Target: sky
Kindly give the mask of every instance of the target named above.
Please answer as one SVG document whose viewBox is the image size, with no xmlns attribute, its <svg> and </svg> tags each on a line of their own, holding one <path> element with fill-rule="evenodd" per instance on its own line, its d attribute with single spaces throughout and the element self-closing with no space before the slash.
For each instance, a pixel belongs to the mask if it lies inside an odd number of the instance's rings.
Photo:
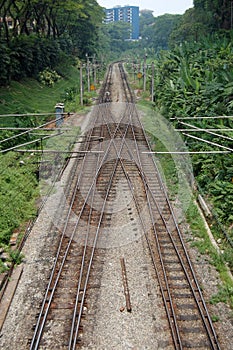
<svg viewBox="0 0 233 350">
<path fill-rule="evenodd" d="M 123 6 L 128 5 L 135 6 L 139 6 L 139 10 L 141 10 L 146 9 L 154 11 L 153 14 L 156 17 L 162 15 L 166 13 L 173 14 L 182 14 L 189 8 L 193 7 L 193 0 L 97 0 L 100 6 L 108 8 L 112 8 L 116 6 L 117 5 Z"/>
</svg>

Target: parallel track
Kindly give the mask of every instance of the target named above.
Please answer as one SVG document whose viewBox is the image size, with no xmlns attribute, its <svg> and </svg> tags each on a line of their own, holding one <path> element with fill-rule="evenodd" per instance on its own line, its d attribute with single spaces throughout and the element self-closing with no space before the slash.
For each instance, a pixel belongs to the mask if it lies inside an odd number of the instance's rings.
<svg viewBox="0 0 233 350">
<path fill-rule="evenodd" d="M 112 216 L 110 208 L 111 203 L 110 199 L 115 195 L 115 184 L 123 179 L 128 186 L 137 209 L 138 215 L 151 255 L 151 260 L 155 270 L 170 328 L 171 339 L 174 349 L 220 349 L 217 337 L 182 237 L 158 170 L 152 156 L 142 152 L 150 149 L 143 127 L 140 122 L 134 102 L 134 97 L 128 84 L 122 63 L 120 62 L 109 67 L 99 98 L 99 103 L 94 110 L 93 122 L 86 134 L 80 150 L 87 151 L 82 159 L 74 164 L 75 174 L 67 195 L 69 205 L 63 212 L 63 225 L 61 229 L 61 237 L 48 285 L 34 331 L 30 349 L 48 348 L 75 349 L 80 345 L 84 330 L 82 322 L 85 318 L 85 306 L 88 301 L 88 290 L 101 276 L 101 268 L 98 261 L 105 250 L 101 248 L 103 242 L 108 239 L 104 231 L 110 224 Z M 121 114 L 115 117 L 111 110 L 113 94 L 112 87 L 114 74 L 120 74 L 124 99 L 124 107 Z M 144 190 L 139 192 L 135 189 L 140 188 Z M 103 141 L 96 144 L 96 140 Z M 93 276 L 93 267 L 96 268 Z"/>
</svg>

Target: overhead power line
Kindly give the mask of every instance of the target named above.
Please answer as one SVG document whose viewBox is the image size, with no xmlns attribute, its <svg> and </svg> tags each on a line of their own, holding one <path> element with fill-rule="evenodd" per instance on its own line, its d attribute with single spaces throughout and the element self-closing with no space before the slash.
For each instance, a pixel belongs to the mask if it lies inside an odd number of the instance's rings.
<svg viewBox="0 0 233 350">
<path fill-rule="evenodd" d="M 201 119 L 199 120 L 204 119 L 233 119 L 233 116 L 217 116 L 209 117 L 206 116 L 202 117 L 187 117 L 181 118 L 173 117 L 169 119 L 173 121 L 174 120 L 180 121 L 178 120 L 196 120 Z"/>
<path fill-rule="evenodd" d="M 197 140 L 200 141 L 210 144 L 214 146 L 216 146 L 227 150 L 231 152 L 233 152 L 233 149 L 219 144 L 217 143 L 212 142 L 198 137 L 185 133 L 181 133 L 186 136 Z"/>
<path fill-rule="evenodd" d="M 42 127 L 48 126 L 49 125 L 57 121 L 62 120 L 63 120 L 63 119 L 62 115 L 61 117 L 55 119 L 51 121 L 45 123 L 36 127 L 34 127 L 25 131 L 22 132 L 16 135 L 12 136 L 0 141 L 0 143 L 3 143 L 8 141 L 19 137 L 24 135 L 28 134 L 33 131 L 38 130 Z"/>
<path fill-rule="evenodd" d="M 147 151 L 149 152 L 145 151 L 141 153 L 148 154 L 228 154 L 232 152 L 228 151 Z"/>
<path fill-rule="evenodd" d="M 0 150 L 0 153 L 6 153 L 6 152 L 15 150 L 20 147 L 29 145 L 37 142 L 41 142 L 41 140 L 43 140 L 57 136 L 61 136 L 62 134 L 63 133 L 59 133 L 57 134 L 46 136 L 42 138 L 36 139 L 32 141 L 27 142 L 22 144 L 17 145 L 6 149 Z"/>
<path fill-rule="evenodd" d="M 190 129 L 186 128 L 187 129 L 175 129 L 173 130 L 182 132 L 185 131 L 192 132 L 207 131 L 216 131 L 220 132 L 224 131 L 225 132 L 229 131 L 229 132 L 231 131 L 232 133 L 233 129 L 229 128 L 224 129 L 208 128 L 202 129 L 204 128 L 199 128 L 195 129 L 191 128 Z M 1 131 L 1 127 L 0 129 Z"/>
<path fill-rule="evenodd" d="M 230 137 L 219 134 L 211 131 L 207 131 L 206 129 L 202 129 L 205 132 L 211 135 L 216 136 L 220 138 L 228 140 L 233 141 L 233 139 Z M 197 127 L 187 123 L 181 122 L 180 123 L 180 124 L 190 127 L 192 127 L 195 131 L 196 129 L 200 130 L 200 128 Z"/>
<path fill-rule="evenodd" d="M 40 117 L 50 115 L 56 115 L 56 113 L 54 112 L 50 113 L 52 112 L 48 112 L 46 113 L 34 113 L 18 114 L 0 114 L 0 118 L 11 117 L 27 117 L 38 116 Z M 69 115 L 73 115 L 75 113 L 69 113 Z M 65 115 L 68 113 L 64 112 L 63 114 Z"/>
</svg>

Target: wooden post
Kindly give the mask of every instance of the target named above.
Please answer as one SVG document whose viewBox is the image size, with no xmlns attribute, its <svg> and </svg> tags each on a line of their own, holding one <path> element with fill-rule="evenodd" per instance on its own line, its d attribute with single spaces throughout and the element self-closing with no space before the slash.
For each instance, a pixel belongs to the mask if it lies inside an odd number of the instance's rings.
<svg viewBox="0 0 233 350">
<path fill-rule="evenodd" d="M 82 62 L 80 65 L 80 103 L 82 107 L 83 105 L 83 77 L 82 66 Z"/>
<path fill-rule="evenodd" d="M 154 75 L 155 71 L 154 62 L 152 62 L 151 69 L 152 69 L 152 73 L 151 86 L 151 100 L 153 103 L 154 99 Z"/>
<path fill-rule="evenodd" d="M 147 56 L 145 53 L 144 57 L 143 70 L 143 91 L 146 91 L 146 60 Z"/>
<path fill-rule="evenodd" d="M 88 54 L 86 55 L 87 59 L 87 73 L 88 87 L 88 92 L 90 92 L 90 64 Z"/>
<path fill-rule="evenodd" d="M 96 60 L 95 53 L 93 57 L 93 62 L 94 76 L 94 84 L 96 87 L 97 81 L 96 66 Z"/>
</svg>

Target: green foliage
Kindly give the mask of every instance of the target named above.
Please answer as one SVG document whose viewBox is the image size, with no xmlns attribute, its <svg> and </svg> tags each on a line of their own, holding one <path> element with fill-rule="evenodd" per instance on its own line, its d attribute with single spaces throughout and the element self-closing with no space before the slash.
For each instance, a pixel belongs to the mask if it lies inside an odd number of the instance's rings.
<svg viewBox="0 0 233 350">
<path fill-rule="evenodd" d="M 215 304 L 220 302 L 224 302 L 225 303 L 229 301 L 230 301 L 231 305 L 233 305 L 233 288 L 232 286 L 224 285 L 220 287 L 220 289 L 217 294 L 212 296 L 210 300 L 211 305 L 212 304 Z"/>
<path fill-rule="evenodd" d="M 217 180 L 217 181 L 211 183 L 208 188 L 208 192 L 209 192 L 212 198 L 212 201 L 215 208 L 217 214 L 221 221 L 228 225 L 232 225 L 233 223 L 233 215 L 232 211 L 233 205 L 233 183 L 224 181 Z"/>
<path fill-rule="evenodd" d="M 216 315 L 212 315 L 211 320 L 212 318 L 212 322 L 218 322 L 220 319 L 220 317 Z"/>
<path fill-rule="evenodd" d="M 9 52 L 10 54 L 10 51 L 6 44 L 4 42 L 0 42 L 0 58 L 1 76 L 1 85 L 4 85 L 8 83 L 10 78 L 9 76 L 10 66 L 11 62 Z"/>
<path fill-rule="evenodd" d="M 31 113 L 54 113 L 54 107 L 57 102 L 61 102 L 61 95 L 63 96 L 66 90 L 78 85 L 79 85 L 79 80 L 80 74 L 77 67 L 70 65 L 68 66 L 60 64 L 58 70 L 59 74 L 62 78 L 54 84 L 53 88 L 41 84 L 38 80 L 32 79 L 25 79 L 20 82 L 12 81 L 11 85 L 7 87 L 0 87 L 0 98 L 1 102 L 0 107 L 0 114 Z M 0 122 L 1 126 L 17 126 L 21 122 L 28 123 L 28 120 L 21 118 L 11 118 L 0 118 Z M 65 107 L 67 111 L 69 111 L 67 103 Z M 36 121 L 38 123 L 42 121 L 41 118 Z M 1 131 L 0 138 L 1 140 L 2 134 Z M 69 60 L 67 64 L 71 64 Z"/>
<path fill-rule="evenodd" d="M 45 69 L 45 70 L 39 73 L 39 81 L 44 85 L 52 87 L 55 83 L 56 82 L 61 78 L 56 71 L 52 70 L 48 68 Z"/>
<path fill-rule="evenodd" d="M 190 203 L 189 207 L 186 213 L 187 219 L 194 237 L 191 245 L 196 247 L 200 253 L 200 254 L 208 256 L 209 261 L 215 268 L 218 271 L 223 282 L 223 285 L 219 287 L 219 292 L 215 295 L 211 297 L 210 301 L 212 304 L 221 302 L 228 303 L 233 308 L 233 286 L 232 279 L 229 277 L 228 272 L 226 265 L 226 261 L 229 261 L 225 255 L 226 254 L 219 254 L 216 250 L 211 243 L 208 235 L 203 221 L 200 215 L 196 205 L 194 203 Z M 229 250 L 232 260 L 232 251 Z"/>
<path fill-rule="evenodd" d="M 157 107 L 164 116 L 182 118 L 186 117 L 228 115 L 233 113 L 233 88 L 233 61 L 232 57 L 233 53 L 233 48 L 228 36 L 216 35 L 214 37 L 195 43 L 187 43 L 180 45 L 169 51 L 162 51 L 157 61 L 157 67 L 155 81 L 155 90 L 156 92 L 154 97 Z M 233 186 L 232 180 L 233 176 L 232 159 L 232 155 L 203 155 L 197 154 L 192 156 L 194 174 L 198 183 L 210 202 L 219 220 L 226 228 L 231 226 L 233 222 L 232 210 L 233 200 L 232 194 Z M 231 138 L 233 138 L 233 132 L 219 133 L 228 137 L 224 139 L 210 133 L 191 132 L 194 136 L 232 148 Z M 199 121 L 194 119 L 186 122 L 200 128 L 232 128 L 232 121 L 226 120 L 208 121 Z M 212 150 L 217 148 L 197 141 L 190 138 L 186 138 L 186 143 L 192 151 Z M 184 125 L 178 122 L 176 128 L 184 128 Z"/>
<path fill-rule="evenodd" d="M 159 51 L 162 49 L 168 49 L 169 42 L 169 38 L 172 32 L 179 22 L 181 18 L 181 15 L 179 15 L 165 14 L 154 19 L 154 23 L 149 26 L 145 26 L 142 31 L 142 38 L 147 41 L 147 46 L 148 48 L 152 48 L 157 51 Z"/>
<path fill-rule="evenodd" d="M 18 154 L 8 153 L 5 155 L 1 155 L 0 158 L 1 165 L 0 180 L 0 209 L 1 213 L 0 222 L 0 244 L 7 244 L 14 229 L 18 228 L 21 223 L 35 216 L 36 212 L 36 208 L 34 203 L 37 192 L 36 165 L 31 163 L 30 157 L 18 157 Z"/>
<path fill-rule="evenodd" d="M 96 45 L 98 29 L 102 21 L 103 15 L 102 9 L 95 0 L 84 0 L 80 2 L 79 0 L 39 0 L 30 1 L 26 0 L 17 2 L 17 6 L 15 1 L 5 2 L 0 7 L 3 24 L 1 27 L 0 58 L 1 70 L 1 78 L 0 85 L 6 85 L 12 80 L 20 80 L 25 77 L 36 77 L 42 71 L 48 67 L 53 70 L 64 57 L 64 53 L 67 56 L 73 55 L 84 58 L 86 53 L 91 54 L 97 52 L 98 45 Z M 10 29 L 7 24 L 7 16 L 12 18 L 13 29 Z"/>
<path fill-rule="evenodd" d="M 159 105 L 162 105 L 165 113 L 167 112 L 169 117 L 178 116 L 176 117 L 194 116 L 198 114 L 210 116 L 231 113 L 230 106 L 232 99 L 232 88 L 231 88 L 233 73 L 233 62 L 232 57 L 233 51 L 232 46 L 229 42 L 225 43 L 222 37 L 215 37 L 212 39 L 216 41 L 213 47 L 212 42 L 207 40 L 197 43 L 186 43 L 181 46 L 177 46 L 171 51 L 162 51 L 157 62 L 156 89 L 157 92 L 155 98 Z"/>
<path fill-rule="evenodd" d="M 13 264 L 17 265 L 21 264 L 22 260 L 23 260 L 24 256 L 20 251 L 16 249 L 16 250 L 9 249 L 9 254 L 10 260 Z"/>
<path fill-rule="evenodd" d="M 106 25 L 102 28 L 104 31 L 109 47 L 110 55 L 112 59 L 119 59 L 119 55 L 125 51 L 130 47 L 130 42 L 126 41 L 129 37 L 129 33 L 130 27 L 128 23 L 124 22 L 114 22 Z"/>
<path fill-rule="evenodd" d="M 194 3 L 195 9 L 200 12 L 198 13 L 205 14 L 207 19 L 208 20 L 213 22 L 215 28 L 220 29 L 218 28 L 225 29 L 230 29 L 231 24 L 230 22 L 231 14 L 231 10 L 230 1 L 216 0 L 194 0 Z"/>
</svg>

